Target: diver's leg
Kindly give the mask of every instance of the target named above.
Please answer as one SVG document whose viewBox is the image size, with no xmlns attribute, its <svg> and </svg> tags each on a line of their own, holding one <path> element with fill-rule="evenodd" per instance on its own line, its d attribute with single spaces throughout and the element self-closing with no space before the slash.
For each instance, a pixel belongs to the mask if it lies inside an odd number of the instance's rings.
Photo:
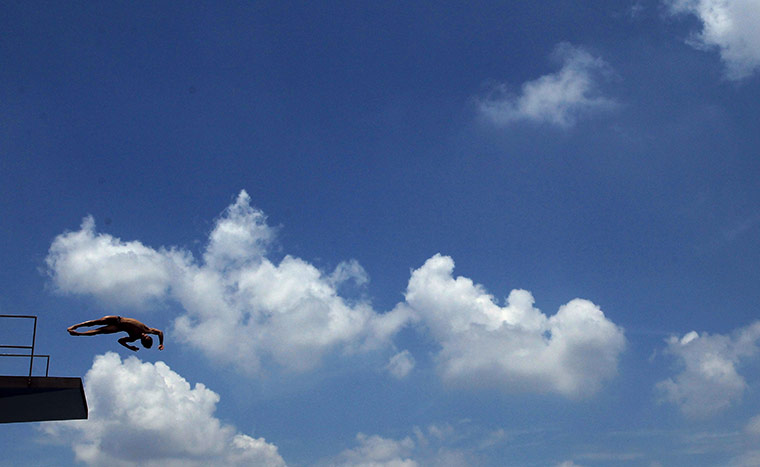
<svg viewBox="0 0 760 467">
<path fill-rule="evenodd" d="M 102 326 L 102 327 L 91 330 L 81 332 L 73 330 L 71 327 L 69 330 L 69 334 L 77 336 L 86 336 L 102 334 L 109 334 L 118 332 L 122 331 L 117 326 L 113 325 Z"/>
<path fill-rule="evenodd" d="M 74 332 L 77 328 L 82 327 L 87 327 L 91 326 L 102 325 L 106 326 L 116 324 L 120 321 L 118 316 L 105 316 L 99 319 L 86 321 L 75 325 L 70 326 L 67 330 L 71 335 L 81 335 L 81 333 Z"/>
</svg>

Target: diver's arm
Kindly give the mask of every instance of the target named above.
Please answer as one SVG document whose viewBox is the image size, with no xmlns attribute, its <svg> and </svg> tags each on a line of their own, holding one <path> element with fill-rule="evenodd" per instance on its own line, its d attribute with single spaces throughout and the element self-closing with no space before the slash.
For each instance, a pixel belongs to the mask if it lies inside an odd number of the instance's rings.
<svg viewBox="0 0 760 467">
<path fill-rule="evenodd" d="M 126 336 L 119 339 L 118 340 L 119 343 L 129 349 L 133 351 L 138 351 L 139 349 L 138 347 L 130 345 L 126 342 L 133 342 L 138 339 L 127 337 L 129 336 Z"/>
<path fill-rule="evenodd" d="M 150 333 L 158 335 L 159 341 L 158 351 L 159 350 L 163 350 L 164 348 L 163 342 L 164 338 L 163 332 L 159 329 L 151 328 L 149 332 Z"/>
</svg>

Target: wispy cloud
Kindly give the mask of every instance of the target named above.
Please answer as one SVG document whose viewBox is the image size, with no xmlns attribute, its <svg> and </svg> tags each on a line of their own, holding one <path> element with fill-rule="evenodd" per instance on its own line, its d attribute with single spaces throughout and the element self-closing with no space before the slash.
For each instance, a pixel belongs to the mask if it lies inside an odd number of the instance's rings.
<svg viewBox="0 0 760 467">
<path fill-rule="evenodd" d="M 495 448 L 508 442 L 512 436 L 503 429 L 488 430 L 464 420 L 454 424 L 432 424 L 425 427 L 414 427 L 411 434 L 400 439 L 387 438 L 379 435 L 368 435 L 360 433 L 356 436 L 355 446 L 344 450 L 336 456 L 319 464 L 334 467 L 415 467 L 425 465 L 445 466 L 484 465 L 484 460 Z"/>
<path fill-rule="evenodd" d="M 695 47 L 705 49 L 718 49 L 722 59 L 726 66 L 726 75 L 729 79 L 738 80 L 747 77 L 760 68 L 760 2 L 752 0 L 664 0 L 671 14 L 689 14 L 697 17 L 702 24 L 702 30 L 691 37 L 690 42 Z"/>
<path fill-rule="evenodd" d="M 727 242 L 732 242 L 754 228 L 760 225 L 760 213 L 754 213 L 746 218 L 723 229 L 722 234 L 723 240 Z"/>
<path fill-rule="evenodd" d="M 557 466 L 554 467 L 582 467 L 581 465 L 569 460 L 565 461 L 555 465 Z"/>
<path fill-rule="evenodd" d="M 392 357 L 386 367 L 386 370 L 393 376 L 398 379 L 401 379 L 407 376 L 415 366 L 415 361 L 409 350 L 405 350 L 398 353 Z"/>
<path fill-rule="evenodd" d="M 501 84 L 492 89 L 491 95 L 478 100 L 480 112 L 493 123 L 499 125 L 507 125 L 521 121 L 551 124 L 562 127 L 572 126 L 579 118 L 601 111 L 609 110 L 617 105 L 615 101 L 603 95 L 600 89 L 600 83 L 612 76 L 611 68 L 601 58 L 595 57 L 582 48 L 566 43 L 561 43 L 555 49 L 552 55 L 554 61 L 560 63 L 561 67 L 558 71 L 524 83 L 519 94 L 511 93 L 507 84 Z"/>
<path fill-rule="evenodd" d="M 145 363 L 133 356 L 123 362 L 115 352 L 96 357 L 92 367 L 84 377 L 89 409 L 89 420 L 64 423 L 46 423 L 42 429 L 54 437 L 71 443 L 78 461 L 91 465 L 199 466 L 208 465 L 256 465 L 264 467 L 284 467 L 285 463 L 274 445 L 261 438 L 256 438 L 237 432 L 234 427 L 223 424 L 213 415 L 220 396 L 200 383 L 191 388 L 188 382 L 162 362 Z"/>
<path fill-rule="evenodd" d="M 356 435 L 357 446 L 343 451 L 334 459 L 327 464 L 336 467 L 416 467 L 420 465 L 409 457 L 416 446 L 414 442 L 409 436 L 399 440 L 386 438 L 376 435 L 369 436 L 362 433 Z"/>
</svg>

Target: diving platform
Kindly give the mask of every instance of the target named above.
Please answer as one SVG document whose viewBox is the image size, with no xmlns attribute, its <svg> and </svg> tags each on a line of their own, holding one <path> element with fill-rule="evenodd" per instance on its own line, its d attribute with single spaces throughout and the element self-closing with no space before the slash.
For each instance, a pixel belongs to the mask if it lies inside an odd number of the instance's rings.
<svg viewBox="0 0 760 467">
<path fill-rule="evenodd" d="M 0 357 L 29 358 L 29 375 L 0 375 L 0 423 L 31 422 L 62 420 L 87 419 L 88 409 L 81 377 L 48 377 L 49 365 L 49 355 L 35 354 L 36 331 L 37 317 L 26 315 L 0 315 L 0 318 L 15 319 L 30 319 L 34 321 L 31 345 L 0 345 L 0 349 L 19 349 L 28 353 L 0 353 Z M 33 367 L 35 358 L 47 358 L 45 376 L 33 376 Z"/>
<path fill-rule="evenodd" d="M 41 377 L 15 376 L 0 376 L 0 423 L 33 422 L 61 420 L 84 419 L 88 418 L 88 410 L 83 385 L 81 378 L 71 377 Z"/>
</svg>

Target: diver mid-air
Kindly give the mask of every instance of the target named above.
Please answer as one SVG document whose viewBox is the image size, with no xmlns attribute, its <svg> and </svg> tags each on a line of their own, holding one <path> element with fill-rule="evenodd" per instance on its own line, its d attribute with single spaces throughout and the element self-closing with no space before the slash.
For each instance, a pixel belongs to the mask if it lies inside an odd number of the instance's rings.
<svg viewBox="0 0 760 467">
<path fill-rule="evenodd" d="M 159 336 L 159 343 L 158 350 L 164 350 L 163 339 L 163 331 L 149 327 L 140 321 L 130 318 L 126 318 L 118 316 L 106 316 L 100 319 L 87 321 L 71 326 L 66 330 L 73 336 L 88 336 L 102 334 L 111 334 L 119 332 L 126 332 L 128 335 L 117 340 L 120 344 L 133 351 L 139 351 L 138 347 L 127 344 L 139 339 L 144 347 L 148 349 L 152 347 L 152 338 L 147 334 L 154 334 Z M 74 330 L 80 327 L 98 326 L 101 325 L 99 328 L 81 332 Z"/>
</svg>

